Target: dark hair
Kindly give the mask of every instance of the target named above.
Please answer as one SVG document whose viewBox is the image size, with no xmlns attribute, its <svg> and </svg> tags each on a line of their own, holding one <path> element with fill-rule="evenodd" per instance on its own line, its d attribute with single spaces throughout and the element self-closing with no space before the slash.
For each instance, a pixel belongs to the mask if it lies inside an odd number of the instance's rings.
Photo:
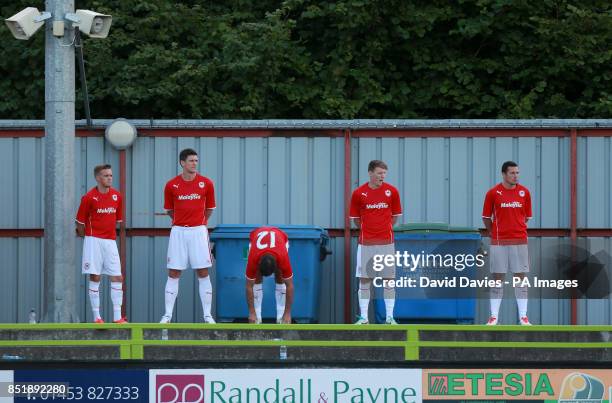
<svg viewBox="0 0 612 403">
<path fill-rule="evenodd" d="M 509 167 L 518 167 L 518 164 L 513 161 L 507 161 L 502 164 L 501 171 L 502 173 L 506 173 Z"/>
<path fill-rule="evenodd" d="M 259 262 L 259 270 L 261 274 L 265 277 L 269 276 L 275 272 L 277 267 L 276 258 L 272 255 L 266 252 L 261 258 Z"/>
<path fill-rule="evenodd" d="M 186 160 L 189 156 L 193 155 L 197 156 L 198 155 L 196 151 L 194 149 L 188 148 L 186 149 L 185 149 L 180 152 L 179 157 L 180 161 L 186 161 Z"/>
<path fill-rule="evenodd" d="M 112 168 L 110 164 L 104 164 L 96 166 L 95 166 L 93 171 L 94 173 L 94 177 L 99 175 L 102 170 L 103 170 Z"/>
<path fill-rule="evenodd" d="M 384 162 L 380 160 L 373 160 L 369 162 L 368 166 L 368 170 L 369 172 L 373 172 L 376 168 L 381 168 L 387 170 L 388 170 L 387 164 Z"/>
</svg>

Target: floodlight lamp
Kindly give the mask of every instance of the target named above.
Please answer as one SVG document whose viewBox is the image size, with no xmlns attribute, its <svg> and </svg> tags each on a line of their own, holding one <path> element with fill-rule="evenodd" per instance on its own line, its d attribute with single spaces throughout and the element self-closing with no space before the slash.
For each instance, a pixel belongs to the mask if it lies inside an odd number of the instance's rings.
<svg viewBox="0 0 612 403">
<path fill-rule="evenodd" d="M 118 118 L 105 128 L 105 137 L 117 150 L 123 150 L 131 146 L 137 136 L 137 128 L 124 118 Z"/>
<path fill-rule="evenodd" d="M 99 13 L 89 10 L 76 10 L 76 15 L 79 21 L 78 23 L 74 23 L 82 33 L 92 38 L 106 38 L 108 35 L 112 21 L 112 16 Z"/>
<path fill-rule="evenodd" d="M 45 20 L 51 17 L 51 13 L 40 13 L 38 9 L 34 7 L 28 7 L 9 18 L 5 19 L 5 22 L 12 34 L 16 39 L 23 40 L 27 40 L 35 34 L 38 29 L 43 25 Z"/>
</svg>

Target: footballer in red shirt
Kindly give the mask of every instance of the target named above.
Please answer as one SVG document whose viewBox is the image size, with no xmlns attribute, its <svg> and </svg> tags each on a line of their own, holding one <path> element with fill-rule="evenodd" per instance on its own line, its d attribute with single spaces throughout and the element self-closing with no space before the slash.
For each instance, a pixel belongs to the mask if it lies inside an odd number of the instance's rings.
<svg viewBox="0 0 612 403">
<path fill-rule="evenodd" d="M 499 280 L 500 287 L 492 287 L 490 291 L 490 299 L 491 315 L 486 325 L 494 325 L 498 324 L 499 310 L 503 296 L 503 282 L 506 273 L 510 270 L 516 278 L 523 279 L 529 270 L 527 222 L 532 216 L 531 196 L 529 190 L 518 183 L 519 175 L 519 167 L 514 161 L 505 161 L 502 166 L 502 182 L 496 185 L 488 191 L 485 197 L 483 208 L 483 222 L 490 236 L 490 267 L 494 280 Z M 527 316 L 528 288 L 521 283 L 514 287 L 519 313 L 519 324 L 524 325 L 531 325 Z"/>
<path fill-rule="evenodd" d="M 360 284 L 358 294 L 359 298 L 360 314 L 356 324 L 367 324 L 371 282 L 374 276 L 389 279 L 395 277 L 395 267 L 387 267 L 383 273 L 371 271 L 371 260 L 374 255 L 395 255 L 393 226 L 402 214 L 402 209 L 398 190 L 393 186 L 384 182 L 388 167 L 382 160 L 372 160 L 368 166 L 369 181 L 353 191 L 350 206 L 349 216 L 360 230 L 357 254 L 356 275 L 360 280 Z M 384 296 L 386 311 L 386 324 L 396 324 L 393 315 L 395 300 L 395 290 L 390 287 L 385 287 Z"/>
<path fill-rule="evenodd" d="M 216 323 L 211 315 L 212 295 L 212 287 L 208 270 L 212 265 L 208 231 L 206 225 L 216 206 L 213 181 L 197 173 L 197 168 L 199 161 L 197 152 L 192 149 L 183 149 L 179 156 L 182 173 L 168 181 L 164 190 L 164 208 L 173 221 L 168 246 L 167 261 L 168 277 L 165 289 L 165 312 L 159 323 L 170 323 L 179 287 L 179 279 L 182 271 L 190 267 L 196 270 L 199 283 L 199 291 L 205 323 Z"/>
<path fill-rule="evenodd" d="M 249 312 L 249 323 L 261 323 L 261 309 L 263 298 L 263 291 L 262 284 L 263 278 L 274 274 L 276 286 L 275 293 L 277 315 L 276 315 L 277 323 L 291 323 L 291 309 L 294 297 L 293 274 L 288 252 L 289 246 L 288 235 L 277 227 L 264 226 L 251 231 L 249 238 L 249 251 L 246 272 L 246 295 Z"/>
<path fill-rule="evenodd" d="M 123 282 L 120 259 L 116 242 L 116 223 L 123 220 L 123 202 L 121 194 L 111 187 L 112 183 L 112 165 L 105 164 L 94 167 L 94 175 L 97 185 L 82 197 L 76 218 L 78 234 L 84 237 L 82 263 L 82 274 L 89 274 L 88 292 L 95 323 L 104 323 L 100 313 L 100 305 L 99 288 L 102 273 L 111 277 L 111 298 L 113 305 L 113 323 L 127 323 L 126 319 L 121 316 L 123 297 Z"/>
</svg>

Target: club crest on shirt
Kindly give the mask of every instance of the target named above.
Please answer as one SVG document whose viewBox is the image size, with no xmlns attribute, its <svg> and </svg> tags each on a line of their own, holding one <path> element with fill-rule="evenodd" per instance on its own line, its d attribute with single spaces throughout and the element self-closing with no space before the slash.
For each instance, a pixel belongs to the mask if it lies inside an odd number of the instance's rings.
<svg viewBox="0 0 612 403">
<path fill-rule="evenodd" d="M 113 200 L 116 201 L 118 200 L 116 199 L 118 199 L 116 194 L 113 194 L 112 197 Z"/>
<path fill-rule="evenodd" d="M 525 192 L 522 190 L 520 190 L 519 193 L 520 197 L 524 197 L 525 196 Z"/>
<path fill-rule="evenodd" d="M 389 197 L 391 196 L 391 192 L 388 188 L 385 192 L 385 194 L 388 198 Z"/>
<path fill-rule="evenodd" d="M 199 182 L 199 186 L 200 188 L 204 188 L 205 184 L 204 182 Z"/>
</svg>

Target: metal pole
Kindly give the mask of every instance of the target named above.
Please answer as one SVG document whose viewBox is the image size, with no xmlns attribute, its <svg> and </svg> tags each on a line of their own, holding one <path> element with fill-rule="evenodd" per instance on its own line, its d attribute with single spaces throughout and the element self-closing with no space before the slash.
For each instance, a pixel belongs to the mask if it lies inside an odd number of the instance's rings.
<svg viewBox="0 0 612 403">
<path fill-rule="evenodd" d="M 123 198 L 122 209 L 122 214 L 123 220 L 120 224 L 120 253 L 121 267 L 123 295 L 122 306 L 122 317 L 126 317 L 126 313 L 127 309 L 126 304 L 127 297 L 126 278 L 126 259 L 127 255 L 126 238 L 126 214 L 125 216 L 126 208 L 126 150 L 119 150 L 120 178 L 120 193 Z"/>
<path fill-rule="evenodd" d="M 67 23 L 63 38 L 53 36 L 53 21 L 63 21 L 65 14 L 74 12 L 74 0 L 46 0 L 46 10 L 52 13 L 53 18 L 45 24 L 46 37 L 45 52 L 45 218 L 44 245 L 44 322 L 78 322 L 76 311 L 76 283 L 77 269 L 75 265 L 75 188 L 74 155 L 75 129 L 75 58 L 73 42 L 74 33 L 71 26 Z"/>
</svg>

